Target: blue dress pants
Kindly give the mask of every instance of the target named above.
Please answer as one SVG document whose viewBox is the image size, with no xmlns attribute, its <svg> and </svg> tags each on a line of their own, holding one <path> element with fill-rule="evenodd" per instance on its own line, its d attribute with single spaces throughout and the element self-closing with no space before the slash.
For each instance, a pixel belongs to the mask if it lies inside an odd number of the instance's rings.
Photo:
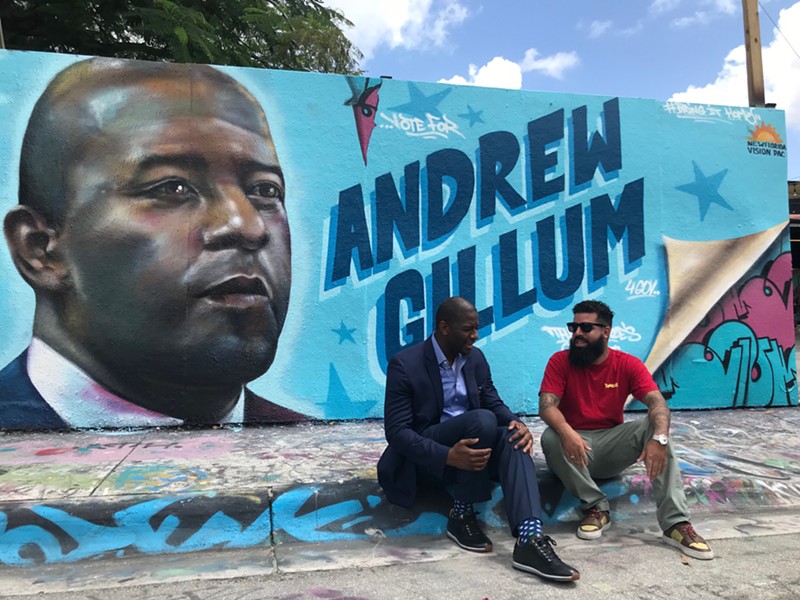
<svg viewBox="0 0 800 600">
<path fill-rule="evenodd" d="M 425 467 L 417 466 L 418 474 L 426 481 L 437 481 L 445 486 L 452 486 L 452 494 L 455 499 L 467 503 L 485 502 L 490 499 L 493 481 L 499 481 L 504 495 L 506 512 L 512 535 L 516 536 L 518 526 L 524 519 L 541 518 L 541 506 L 535 467 L 532 456 L 514 448 L 514 444 L 507 441 L 516 430 L 509 431 L 506 426 L 498 425 L 496 415 L 488 409 L 474 409 L 423 430 L 421 435 L 446 446 L 452 446 L 461 439 L 476 438 L 480 440 L 472 448 L 490 448 L 493 452 L 486 468 L 480 471 L 465 471 L 447 465 L 442 479 Z"/>
</svg>

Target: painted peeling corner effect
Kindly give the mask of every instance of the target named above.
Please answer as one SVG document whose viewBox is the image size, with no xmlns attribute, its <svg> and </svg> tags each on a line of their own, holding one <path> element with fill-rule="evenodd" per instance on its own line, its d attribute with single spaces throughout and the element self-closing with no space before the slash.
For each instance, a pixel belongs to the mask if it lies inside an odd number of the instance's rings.
<svg viewBox="0 0 800 600">
<path fill-rule="evenodd" d="M 751 407 L 796 406 L 798 402 L 795 336 L 792 325 L 794 311 L 791 254 L 782 250 L 788 234 L 781 225 L 767 235 L 748 236 L 747 243 L 760 242 L 759 252 L 764 254 L 754 263 L 737 264 L 739 271 L 725 268 L 678 274 L 670 288 L 672 306 L 647 364 L 652 368 L 660 365 L 654 377 L 672 408 Z M 729 262 L 743 263 L 729 245 L 739 240 L 729 240 L 727 245 L 707 242 L 682 245 L 683 255 L 702 252 Z M 698 323 L 686 317 L 687 307 L 693 305 L 696 295 L 702 300 L 718 297 L 717 301 L 706 306 L 706 316 Z M 734 277 L 733 283 L 719 274 L 727 272 Z M 679 252 L 672 247 L 672 255 Z"/>
</svg>

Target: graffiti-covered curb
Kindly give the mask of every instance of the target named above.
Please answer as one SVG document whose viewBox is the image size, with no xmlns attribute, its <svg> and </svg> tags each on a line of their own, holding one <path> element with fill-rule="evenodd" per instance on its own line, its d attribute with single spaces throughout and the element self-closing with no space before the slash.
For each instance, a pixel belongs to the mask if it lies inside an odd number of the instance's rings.
<svg viewBox="0 0 800 600">
<path fill-rule="evenodd" d="M 381 423 L 363 422 L 237 429 L 133 432 L 122 436 L 85 432 L 62 434 L 7 434 L 0 436 L 0 565 L 31 565 L 140 554 L 161 554 L 306 543 L 347 542 L 372 537 L 441 536 L 446 524 L 444 516 L 448 501 L 445 495 L 425 495 L 411 512 L 388 503 L 375 480 L 375 463 L 385 445 Z M 800 508 L 800 454 L 795 443 L 800 414 L 796 408 L 673 413 L 672 431 L 695 524 L 719 513 L 761 511 L 774 508 Z M 603 482 L 616 523 L 653 521 L 652 488 L 641 466 L 634 466 L 619 478 Z M 536 454 L 546 526 L 556 530 L 570 530 L 577 517 L 577 503 L 550 474 Z M 502 496 L 496 487 L 492 500 L 479 507 L 481 517 L 491 529 L 505 527 Z M 528 419 L 537 438 L 543 428 L 536 418 Z"/>
<path fill-rule="evenodd" d="M 5 532 L 0 539 L 0 561 L 9 564 L 29 564 L 77 561 L 107 555 L 125 556 L 136 553 L 149 554 L 187 552 L 220 548 L 239 548 L 270 544 L 271 528 L 268 496 L 254 495 L 199 493 L 179 496 L 132 496 L 107 500 L 86 499 L 43 504 L 23 503 L 3 504 L 0 516 Z"/>
</svg>

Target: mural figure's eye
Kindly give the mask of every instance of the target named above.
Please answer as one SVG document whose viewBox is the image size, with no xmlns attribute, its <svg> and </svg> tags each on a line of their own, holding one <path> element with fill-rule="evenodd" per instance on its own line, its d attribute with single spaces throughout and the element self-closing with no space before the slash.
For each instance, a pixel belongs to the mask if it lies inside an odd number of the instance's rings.
<svg viewBox="0 0 800 600">
<path fill-rule="evenodd" d="M 285 193 L 282 187 L 277 183 L 270 181 L 261 181 L 252 185 L 247 191 L 247 195 L 257 208 L 262 209 L 273 209 L 278 207 L 283 204 Z"/>
<path fill-rule="evenodd" d="M 767 296 L 771 296 L 773 292 L 771 287 L 769 286 L 764 286 L 764 295 Z"/>
<path fill-rule="evenodd" d="M 150 197 L 169 202 L 178 203 L 188 201 L 199 197 L 198 193 L 193 187 L 183 180 L 177 179 L 171 179 L 169 180 L 160 182 L 146 190 L 145 194 Z"/>
<path fill-rule="evenodd" d="M 251 187 L 249 195 L 254 196 L 268 198 L 283 198 L 283 190 L 276 184 L 268 182 L 260 182 Z"/>
</svg>

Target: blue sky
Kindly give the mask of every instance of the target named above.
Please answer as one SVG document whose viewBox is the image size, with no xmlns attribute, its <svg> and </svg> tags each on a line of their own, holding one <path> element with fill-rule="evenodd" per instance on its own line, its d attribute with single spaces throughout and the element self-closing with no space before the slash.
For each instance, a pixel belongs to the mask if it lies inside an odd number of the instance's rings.
<svg viewBox="0 0 800 600">
<path fill-rule="evenodd" d="M 519 89 L 607 95 L 744 106 L 748 104 L 741 0 L 471 0 L 325 0 L 327 4 L 342 10 L 355 26 L 346 33 L 365 55 L 361 65 L 368 76 L 389 75 L 396 79 L 467 84 Z M 788 178 L 800 181 L 800 0 L 759 0 L 766 99 L 787 113 Z"/>
</svg>

